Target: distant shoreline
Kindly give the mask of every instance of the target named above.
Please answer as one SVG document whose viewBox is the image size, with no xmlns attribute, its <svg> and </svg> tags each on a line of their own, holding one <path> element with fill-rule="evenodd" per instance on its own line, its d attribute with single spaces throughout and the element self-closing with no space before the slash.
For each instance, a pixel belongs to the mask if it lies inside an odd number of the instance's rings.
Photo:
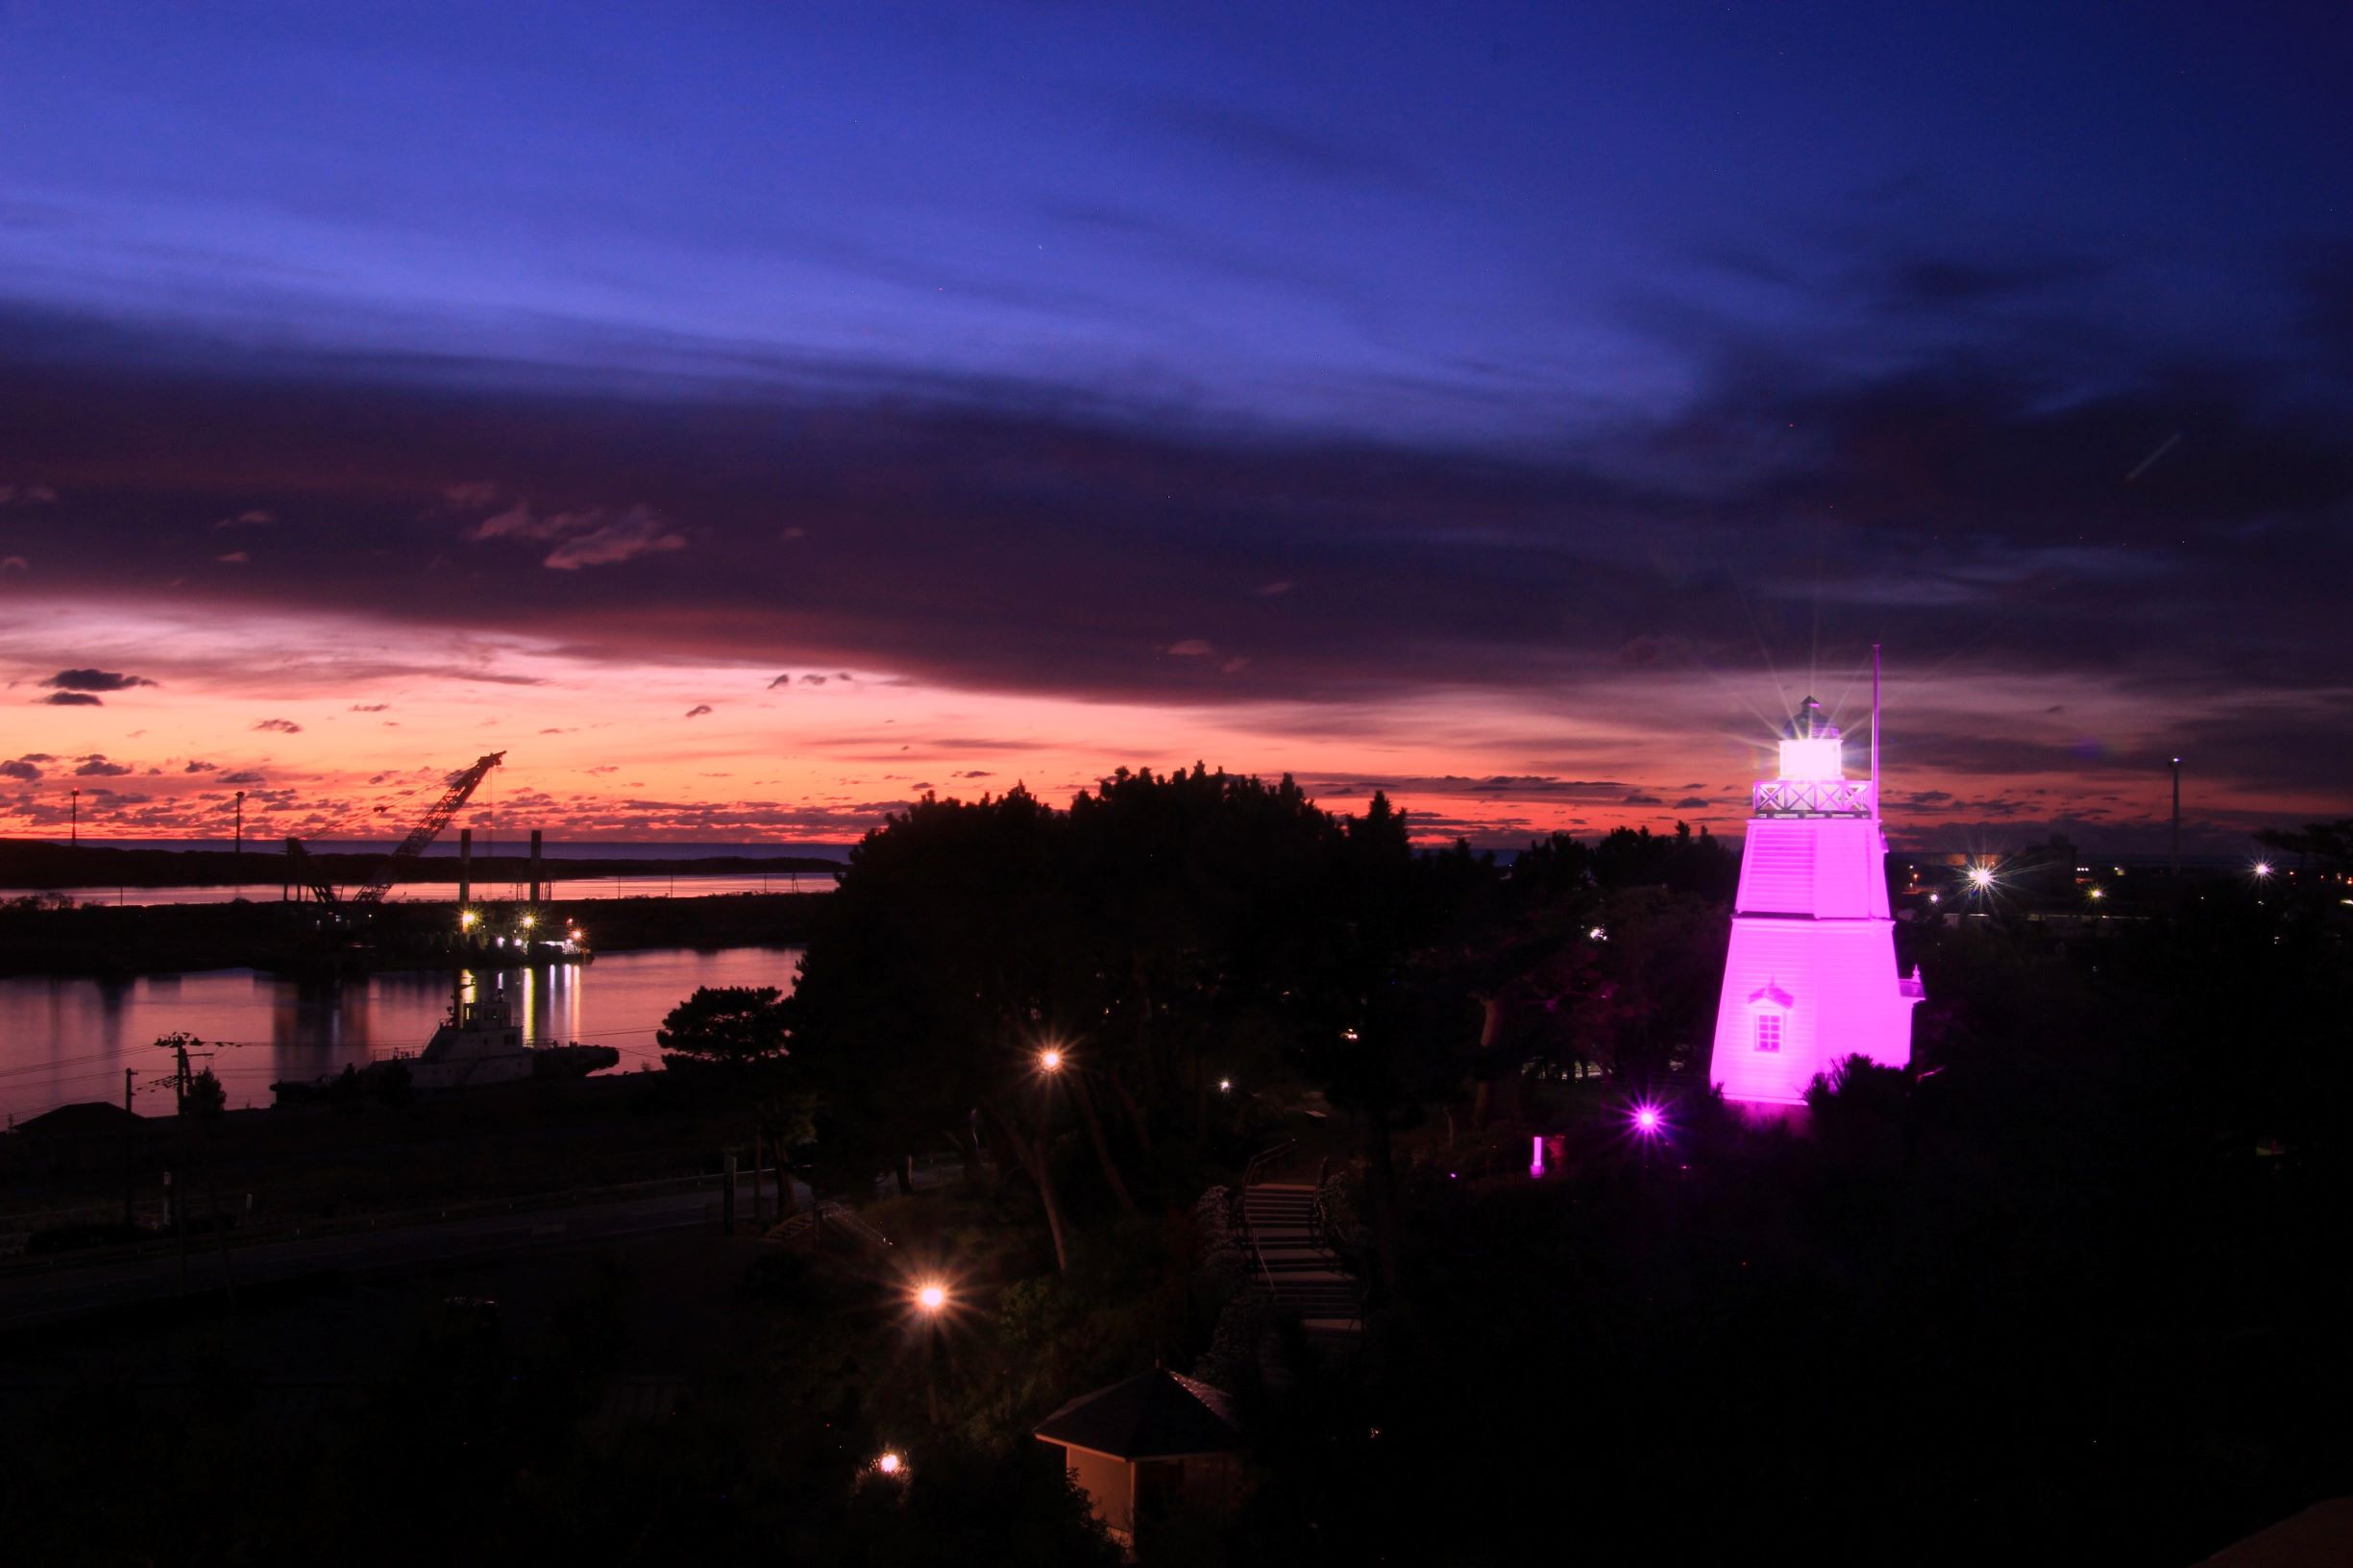
<svg viewBox="0 0 2353 1568">
<path fill-rule="evenodd" d="M 0 840 L 0 889 L 25 891 L 88 887 L 155 888 L 241 884 L 262 888 L 298 881 L 279 840 L 273 839 L 236 852 L 229 848 L 191 849 L 63 845 L 23 840 Z M 541 872 L 567 882 L 601 877 L 838 873 L 846 867 L 843 857 L 805 853 L 771 855 L 693 853 L 693 846 L 681 845 L 675 855 L 581 855 L 574 845 L 572 854 L 545 853 Z M 311 857 L 321 870 L 339 883 L 356 882 L 375 872 L 391 846 L 371 849 L 314 849 Z M 494 855 L 478 851 L 472 858 L 472 878 L 482 887 L 529 880 L 530 856 L 502 849 Z M 455 854 L 446 851 L 404 861 L 394 869 L 396 883 L 453 881 L 455 873 Z"/>
</svg>

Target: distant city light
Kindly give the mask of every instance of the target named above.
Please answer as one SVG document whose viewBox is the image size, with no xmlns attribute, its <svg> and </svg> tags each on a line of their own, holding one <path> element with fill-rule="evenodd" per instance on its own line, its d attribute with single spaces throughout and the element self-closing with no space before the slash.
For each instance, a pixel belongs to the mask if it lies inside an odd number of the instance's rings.
<svg viewBox="0 0 2353 1568">
<path fill-rule="evenodd" d="M 2104 889 L 2095 886 L 2089 889 L 2088 895 L 2093 900 L 2102 899 L 2105 895 Z"/>
<path fill-rule="evenodd" d="M 874 1462 L 874 1469 L 880 1474 L 887 1477 L 897 1477 L 904 1469 L 904 1460 L 901 1455 L 893 1451 L 885 1451 Z"/>
<path fill-rule="evenodd" d="M 521 918 L 521 925 L 527 930 L 535 924 L 535 917 L 527 914 Z"/>
<path fill-rule="evenodd" d="M 460 921 L 461 929 L 471 929 L 477 921 L 478 916 L 472 911 L 463 911 L 460 916 Z"/>
<path fill-rule="evenodd" d="M 2269 863 L 2258 861 L 2253 867 L 2253 874 L 2258 878 L 2267 878 L 2272 874 L 2272 868 Z"/>
<path fill-rule="evenodd" d="M 1928 901 L 1933 904 L 1941 902 L 1941 894 L 1933 892 L 1928 894 Z"/>
<path fill-rule="evenodd" d="M 1218 1082 L 1218 1090 L 1222 1092 L 1231 1092 L 1233 1086 L 1231 1078 L 1221 1078 Z"/>
<path fill-rule="evenodd" d="M 1605 942 L 1608 941 L 1606 927 L 1596 925 L 1588 929 L 1587 936 L 1590 941 L 1597 942 Z"/>
<path fill-rule="evenodd" d="M 1968 869 L 1967 879 L 1973 889 L 1982 891 L 1991 887 L 1995 879 L 1992 869 L 1984 865 L 1975 865 Z"/>
</svg>

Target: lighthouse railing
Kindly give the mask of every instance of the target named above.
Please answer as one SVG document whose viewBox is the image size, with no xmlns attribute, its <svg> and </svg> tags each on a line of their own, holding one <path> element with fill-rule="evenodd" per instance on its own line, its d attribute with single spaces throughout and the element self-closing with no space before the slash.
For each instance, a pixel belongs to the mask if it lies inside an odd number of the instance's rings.
<svg viewBox="0 0 2353 1568">
<path fill-rule="evenodd" d="M 1753 815 L 1782 817 L 1851 816 L 1869 817 L 1875 815 L 1875 787 L 1869 780 L 1839 779 L 1816 780 L 1773 779 L 1756 781 L 1752 789 Z"/>
</svg>

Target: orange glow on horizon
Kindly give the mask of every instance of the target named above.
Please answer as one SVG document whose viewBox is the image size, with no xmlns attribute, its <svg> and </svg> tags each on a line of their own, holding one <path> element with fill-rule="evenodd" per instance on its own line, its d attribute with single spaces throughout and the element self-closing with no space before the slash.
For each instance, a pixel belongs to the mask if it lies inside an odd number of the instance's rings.
<svg viewBox="0 0 2353 1568">
<path fill-rule="evenodd" d="M 1194 763 L 1272 779 L 1288 772 L 1327 810 L 1360 814 L 1378 789 L 1408 814 L 1417 840 L 1512 847 L 1556 830 L 1592 837 L 1622 825 L 1743 833 L 1751 780 L 1772 776 L 1777 694 L 1769 675 L 1738 682 L 1687 670 L 1596 671 L 1585 686 L 1407 690 L 1354 701 L 1181 703 L 967 690 L 834 658 L 779 659 L 790 670 L 681 660 L 614 664 L 528 638 L 441 638 L 406 626 L 262 611 L 229 619 L 197 610 L 44 603 L 0 633 L 0 656 L 16 682 L 0 754 L 0 835 L 63 839 L 76 788 L 84 840 L 231 839 L 240 792 L 249 845 L 283 837 L 389 841 L 450 772 L 492 747 L 510 754 L 452 825 L 474 827 L 478 854 L 511 848 L 533 827 L 565 842 L 848 844 L 925 794 L 972 798 L 1020 786 L 1058 806 L 1120 767 L 1166 772 Z M 2166 702 L 2124 688 L 2088 692 L 2081 676 L 1989 687 L 1964 671 L 1916 677 L 1889 669 L 1886 816 L 1899 843 L 1934 843 L 1946 822 L 1984 837 L 2013 821 L 2021 843 L 2055 819 L 2151 832 L 2169 808 L 2161 772 L 2053 764 L 2048 772 L 1962 772 L 1913 760 L 1924 743 L 1966 763 L 1972 734 L 2129 757 L 2182 720 Z M 59 647 L 151 681 L 89 706 L 43 706 L 28 697 Z M 2201 814 L 2228 827 L 2329 815 L 2329 805 L 2216 780 L 2199 783 Z M 2099 747 L 2085 749 L 2061 711 L 2107 714 Z M 1855 713 L 1831 711 L 1855 735 Z"/>
</svg>

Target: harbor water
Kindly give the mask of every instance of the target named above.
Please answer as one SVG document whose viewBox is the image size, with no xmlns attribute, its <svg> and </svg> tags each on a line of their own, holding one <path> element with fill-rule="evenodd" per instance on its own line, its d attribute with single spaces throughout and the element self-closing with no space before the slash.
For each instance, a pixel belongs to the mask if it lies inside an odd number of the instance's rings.
<svg viewBox="0 0 2353 1568">
<path fill-rule="evenodd" d="M 267 1105 L 276 1080 L 316 1078 L 369 1060 L 420 1049 L 448 1010 L 452 980 L 447 971 L 385 971 L 340 981 L 300 980 L 242 968 L 110 980 L 76 977 L 0 978 L 0 1115 L 12 1123 L 75 1100 L 122 1100 L 124 1069 L 134 1072 L 134 1109 L 149 1116 L 172 1114 L 172 1052 L 156 1048 L 156 1040 L 180 1031 L 201 1038 L 204 1065 L 218 1073 L 233 1107 Z M 772 986 L 791 991 L 800 949 L 746 947 L 714 951 L 654 950 L 611 953 L 591 964 L 500 971 L 482 977 L 503 985 L 528 1042 L 608 1044 L 621 1054 L 620 1072 L 659 1066 L 654 1033 L 667 1013 L 699 987 Z"/>
</svg>

